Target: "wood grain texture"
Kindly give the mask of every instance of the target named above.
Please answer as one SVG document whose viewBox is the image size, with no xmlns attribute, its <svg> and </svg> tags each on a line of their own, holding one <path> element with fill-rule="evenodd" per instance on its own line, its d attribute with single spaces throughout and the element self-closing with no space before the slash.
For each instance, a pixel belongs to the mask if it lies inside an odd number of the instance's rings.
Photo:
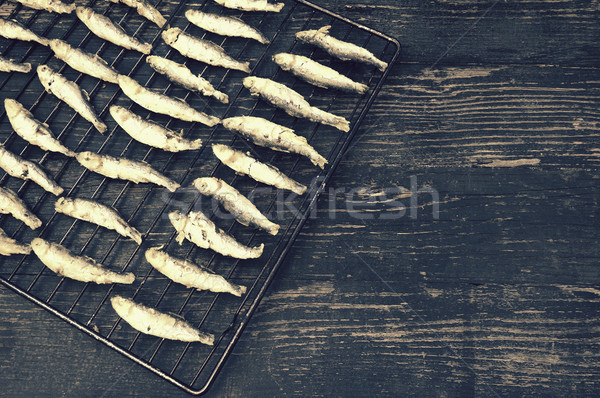
<svg viewBox="0 0 600 398">
<path fill-rule="evenodd" d="M 522 395 L 557 396 L 597 396 L 600 392 L 600 282 L 599 263 L 600 57 L 599 1 L 456 1 L 332 0 L 320 4 L 401 39 L 403 56 L 365 121 L 357 140 L 339 167 L 329 192 L 320 200 L 317 213 L 308 222 L 258 310 L 208 396 L 505 396 Z M 5 289 L 0 289 L 0 396 L 188 396 L 177 389 Z M 421 189 L 416 202 L 411 202 L 411 191 Z M 435 196 L 439 196 L 439 215 L 435 215 Z"/>
</svg>

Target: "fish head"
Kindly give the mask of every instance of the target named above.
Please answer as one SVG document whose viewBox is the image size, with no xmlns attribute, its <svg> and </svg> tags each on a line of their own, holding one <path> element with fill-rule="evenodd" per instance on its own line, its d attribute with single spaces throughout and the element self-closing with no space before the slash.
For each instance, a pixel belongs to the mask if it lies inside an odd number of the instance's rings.
<svg viewBox="0 0 600 398">
<path fill-rule="evenodd" d="M 60 56 L 63 56 L 73 48 L 66 42 L 62 40 L 58 39 L 51 39 L 53 40 L 49 40 L 49 45 L 53 52 Z"/>
<path fill-rule="evenodd" d="M 162 32 L 161 35 L 163 39 L 168 45 L 172 45 L 175 41 L 177 41 L 178 36 L 182 33 L 181 29 L 176 27 L 172 27 Z"/>
<path fill-rule="evenodd" d="M 120 314 L 126 315 L 134 304 L 132 301 L 120 296 L 116 295 L 110 298 L 110 300 L 111 304 L 119 316 L 123 316 Z"/>
<path fill-rule="evenodd" d="M 49 66 L 45 65 L 39 65 L 36 70 L 39 78 L 43 85 L 46 86 L 50 84 L 51 83 L 54 72 Z"/>
<path fill-rule="evenodd" d="M 253 76 L 249 76 L 243 79 L 243 84 L 247 89 L 252 90 L 252 89 L 257 87 L 257 84 L 259 84 L 259 78 Z"/>
<path fill-rule="evenodd" d="M 123 75 L 119 74 L 118 79 L 118 83 L 122 90 L 129 96 L 129 93 L 136 94 L 140 92 L 140 91 L 144 89 L 137 81 L 130 77 Z"/>
<path fill-rule="evenodd" d="M 34 252 L 39 256 L 44 254 L 49 250 L 50 246 L 48 242 L 43 239 L 39 238 L 34 238 L 31 242 L 31 246 Z"/>
<path fill-rule="evenodd" d="M 13 99 L 7 98 L 4 100 L 4 104 L 6 112 L 9 118 L 11 118 L 15 116 L 24 109 L 22 105 L 17 101 Z"/>
<path fill-rule="evenodd" d="M 75 10 L 78 18 L 83 21 L 85 20 L 89 20 L 93 13 L 93 10 L 87 7 L 81 6 L 77 6 Z"/>
<path fill-rule="evenodd" d="M 222 124 L 226 129 L 235 131 L 239 131 L 244 123 L 244 119 L 249 120 L 250 117 L 232 117 L 230 118 L 224 119 L 222 120 Z"/>
<path fill-rule="evenodd" d="M 101 157 L 97 154 L 89 151 L 85 151 L 76 154 L 76 158 L 79 163 L 83 166 L 89 169 L 96 169 L 102 166 L 102 161 Z"/>
<path fill-rule="evenodd" d="M 159 262 L 160 260 L 166 256 L 166 253 L 160 250 L 165 246 L 158 246 L 146 250 L 145 255 L 146 260 L 151 264 L 155 264 Z"/>
<path fill-rule="evenodd" d="M 201 194 L 206 195 L 212 195 L 216 193 L 220 189 L 222 185 L 220 180 L 214 177 L 205 177 L 201 178 L 197 178 L 193 183 L 196 188 Z"/>
<path fill-rule="evenodd" d="M 177 231 L 179 231 L 182 229 L 185 222 L 185 218 L 187 218 L 178 210 L 177 210 L 170 212 L 168 215 L 170 221 Z"/>
<path fill-rule="evenodd" d="M 278 53 L 272 57 L 272 60 L 276 63 L 284 70 L 290 70 L 293 65 L 294 61 L 294 56 L 290 54 L 286 53 Z"/>
<path fill-rule="evenodd" d="M 229 159 L 230 157 L 234 155 L 234 150 L 228 146 L 227 145 L 219 144 L 213 144 L 212 147 L 213 152 L 217 158 L 218 158 L 222 161 L 225 159 Z"/>
<path fill-rule="evenodd" d="M 74 211 L 75 209 L 75 204 L 73 200 L 69 198 L 61 197 L 55 203 L 55 210 L 64 213 L 70 213 Z"/>
<path fill-rule="evenodd" d="M 124 108 L 124 107 L 116 105 L 112 105 L 109 109 L 109 112 L 113 118 L 114 119 L 118 122 L 122 121 L 128 116 L 129 112 L 129 111 Z"/>
</svg>

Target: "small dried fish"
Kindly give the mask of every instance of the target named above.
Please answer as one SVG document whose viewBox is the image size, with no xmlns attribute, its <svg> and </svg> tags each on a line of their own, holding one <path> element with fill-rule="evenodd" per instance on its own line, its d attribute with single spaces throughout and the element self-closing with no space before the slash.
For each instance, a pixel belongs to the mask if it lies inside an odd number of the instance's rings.
<svg viewBox="0 0 600 398">
<path fill-rule="evenodd" d="M 76 156 L 74 152 L 64 146 L 54 135 L 51 131 L 48 125 L 35 119 L 32 113 L 26 109 L 23 105 L 15 100 L 7 98 L 4 102 L 6 112 L 10 123 L 15 132 L 22 138 L 32 144 L 38 146 L 44 150 L 48 151 L 61 153 L 70 157 Z"/>
<path fill-rule="evenodd" d="M 225 119 L 222 122 L 223 126 L 228 129 L 239 133 L 252 140 L 255 144 L 279 151 L 299 154 L 307 157 L 313 164 L 323 168 L 329 162 L 322 156 L 307 142 L 306 138 L 295 134 L 293 130 L 261 118 L 249 116 L 241 116 Z"/>
<path fill-rule="evenodd" d="M 150 146 L 172 152 L 176 152 L 199 149 L 202 145 L 202 139 L 190 140 L 184 138 L 178 133 L 153 122 L 146 120 L 130 111 L 122 107 L 112 105 L 109 110 L 112 116 L 123 130 L 136 140 Z"/>
<path fill-rule="evenodd" d="M 213 144 L 212 148 L 215 155 L 220 160 L 227 166 L 238 172 L 236 173 L 247 175 L 259 182 L 274 186 L 277 188 L 290 190 L 301 196 L 306 191 L 307 187 L 295 181 L 284 174 L 275 167 L 261 162 L 254 158 L 239 151 L 233 149 L 227 145 L 217 144 Z"/>
<path fill-rule="evenodd" d="M 205 267 L 171 256 L 165 252 L 160 250 L 162 247 L 149 248 L 145 253 L 145 257 L 150 264 L 161 273 L 170 279 L 187 287 L 199 290 L 208 290 L 215 293 L 229 293 L 239 297 L 246 292 L 247 287 L 230 283 L 222 276 Z"/>
<path fill-rule="evenodd" d="M 31 241 L 31 246 L 34 252 L 42 262 L 47 267 L 57 274 L 72 279 L 83 282 L 91 282 L 99 284 L 109 284 L 113 283 L 130 284 L 134 283 L 135 277 L 133 273 L 117 273 L 104 268 L 101 264 L 97 262 L 93 259 L 85 256 L 78 256 L 63 246 L 40 238 L 36 238 Z"/>
<path fill-rule="evenodd" d="M 261 97 L 273 105 L 282 109 L 291 116 L 301 118 L 306 118 L 312 121 L 333 126 L 342 131 L 347 132 L 350 130 L 350 124 L 345 118 L 332 114 L 312 106 L 306 101 L 302 95 L 282 84 L 269 79 L 252 76 L 244 78 L 243 83 L 246 88 L 250 90 L 252 95 Z"/>
<path fill-rule="evenodd" d="M 209 345 L 214 345 L 214 336 L 196 329 L 178 315 L 170 315 L 119 296 L 113 296 L 111 299 L 111 304 L 113 308 L 120 317 L 132 327 L 140 332 L 166 339 L 188 342 L 198 342 Z"/>
<path fill-rule="evenodd" d="M 27 7 L 39 10 L 45 10 L 51 12 L 60 13 L 64 13 L 68 14 L 75 10 L 76 4 L 66 4 L 58 0 L 12 0 L 22 4 Z"/>
<path fill-rule="evenodd" d="M 17 219 L 25 223 L 30 229 L 36 229 L 42 225 L 42 221 L 28 209 L 26 205 L 18 196 L 15 192 L 7 188 L 0 187 L 0 214 L 10 214 Z"/>
<path fill-rule="evenodd" d="M 331 26 L 325 26 L 317 30 L 309 30 L 296 33 L 296 38 L 301 41 L 311 44 L 320 48 L 327 52 L 331 55 L 345 61 L 356 61 L 366 63 L 374 66 L 383 71 L 387 68 L 388 64 L 378 59 L 369 51 L 354 44 L 342 41 L 329 35 Z"/>
<path fill-rule="evenodd" d="M 41 186 L 45 190 L 57 196 L 61 195 L 65 190 L 44 172 L 40 166 L 13 153 L 8 150 L 2 145 L 0 145 L 0 168 L 4 169 L 11 176 L 25 180 L 30 180 Z"/>
<path fill-rule="evenodd" d="M 142 16 L 154 23 L 159 27 L 163 27 L 167 21 L 161 13 L 154 7 L 144 0 L 108 0 L 114 3 L 121 3 L 133 8 Z"/>
<path fill-rule="evenodd" d="M 152 49 L 152 45 L 148 43 L 143 43 L 131 36 L 121 27 L 110 20 L 107 16 L 94 12 L 91 8 L 80 6 L 76 7 L 76 13 L 79 19 L 97 36 L 118 46 L 124 47 L 124 48 L 138 51 L 144 54 L 150 54 Z"/>
<path fill-rule="evenodd" d="M 109 207 L 94 201 L 77 198 L 73 199 L 64 197 L 60 197 L 55 203 L 55 210 L 68 216 L 99 225 L 105 228 L 115 231 L 121 235 L 130 238 L 135 241 L 138 245 L 142 245 L 142 237 L 141 233 L 131 226 L 121 217 L 117 211 Z"/>
<path fill-rule="evenodd" d="M 24 26 L 20 23 L 16 21 L 7 20 L 0 18 L 0 35 L 4 37 L 9 39 L 13 39 L 25 41 L 33 41 L 48 47 L 49 40 L 36 34 L 29 29 Z"/>
<path fill-rule="evenodd" d="M 25 245 L 11 238 L 0 228 L 0 255 L 9 256 L 15 254 L 29 254 L 31 251 L 31 245 Z"/>
<path fill-rule="evenodd" d="M 216 90 L 207 80 L 198 75 L 194 75 L 189 68 L 184 65 L 162 57 L 153 55 L 146 58 L 147 63 L 157 72 L 166 76 L 171 81 L 191 91 L 198 92 L 203 95 L 207 96 L 211 96 L 223 103 L 227 104 L 229 101 L 228 95 Z"/>
<path fill-rule="evenodd" d="M 250 74 L 249 62 L 242 62 L 238 61 L 226 54 L 224 49 L 220 46 L 212 42 L 200 39 L 184 32 L 178 28 L 171 28 L 162 32 L 162 39 L 169 45 L 185 56 L 210 65 L 243 71 Z"/>
<path fill-rule="evenodd" d="M 178 233 L 176 239 L 180 245 L 185 238 L 198 246 L 205 249 L 210 249 L 223 255 L 241 259 L 257 258 L 261 256 L 264 248 L 264 243 L 256 247 L 249 247 L 242 244 L 219 228 L 201 212 L 190 212 L 187 216 L 176 210 L 172 212 L 168 215 L 172 225 L 173 225 Z"/>
<path fill-rule="evenodd" d="M 165 187 L 171 192 L 175 192 L 181 185 L 171 180 L 154 169 L 146 162 L 135 161 L 125 158 L 98 154 L 87 151 L 76 154 L 76 158 L 82 166 L 92 171 L 111 178 L 127 180 L 136 183 L 153 183 Z"/>
<path fill-rule="evenodd" d="M 245 23 L 241 19 L 202 12 L 198 10 L 189 9 L 185 12 L 185 16 L 188 20 L 188 21 L 204 30 L 223 36 L 238 37 L 246 38 L 255 40 L 263 44 L 268 44 L 269 41 L 261 32 Z"/>
<path fill-rule="evenodd" d="M 83 90 L 75 83 L 67 79 L 59 73 L 54 72 L 51 68 L 46 65 L 40 65 L 37 69 L 37 73 L 40 80 L 46 91 L 53 94 L 61 100 L 65 102 L 85 119 L 92 123 L 99 132 L 103 133 L 107 130 L 107 126 L 99 119 L 90 103 L 90 99 L 87 93 Z"/>
<path fill-rule="evenodd" d="M 31 63 L 18 63 L 6 58 L 0 56 L 0 72 L 12 72 L 29 73 L 31 70 Z"/>
<path fill-rule="evenodd" d="M 285 3 L 280 3 L 272 4 L 265 0 L 216 0 L 214 1 L 223 6 L 228 8 L 246 11 L 259 11 L 276 12 L 280 12 L 283 8 Z"/>
<path fill-rule="evenodd" d="M 214 177 L 199 178 L 193 181 L 193 186 L 197 189 L 204 195 L 211 196 L 221 203 L 224 208 L 235 217 L 237 221 L 243 225 L 247 226 L 251 225 L 264 230 L 274 236 L 278 233 L 280 226 L 272 222 L 259 211 L 253 203 L 234 188 L 222 180 Z"/>
<path fill-rule="evenodd" d="M 284 71 L 289 71 L 300 78 L 318 87 L 326 88 L 335 88 L 341 90 L 363 94 L 368 90 L 368 86 L 354 81 L 347 77 L 339 73 L 333 69 L 323 65 L 307 57 L 286 53 L 280 53 L 273 56 L 273 61 L 279 65 Z"/>
<path fill-rule="evenodd" d="M 50 46 L 57 58 L 62 60 L 72 68 L 80 72 L 117 85 L 118 81 L 119 73 L 104 60 L 97 55 L 88 53 L 82 50 L 73 47 L 63 40 L 58 39 L 54 39 L 50 41 Z"/>
<path fill-rule="evenodd" d="M 145 88 L 132 78 L 121 75 L 119 78 L 119 85 L 123 91 L 128 97 L 141 106 L 153 112 L 169 115 L 169 116 L 186 121 L 199 122 L 210 127 L 220 123 L 220 119 L 208 115 L 193 108 L 184 101 L 176 98 L 172 98 L 166 95 Z"/>
</svg>

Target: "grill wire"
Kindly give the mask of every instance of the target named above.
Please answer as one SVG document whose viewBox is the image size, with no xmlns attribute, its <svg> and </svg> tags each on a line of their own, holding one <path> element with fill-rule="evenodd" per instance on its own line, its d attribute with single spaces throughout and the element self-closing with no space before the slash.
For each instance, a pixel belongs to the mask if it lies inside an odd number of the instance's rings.
<svg viewBox="0 0 600 398">
<path fill-rule="evenodd" d="M 0 258 L 0 283 L 190 393 L 198 395 L 205 393 L 226 360 L 291 246 L 380 89 L 388 73 L 366 65 L 337 61 L 322 51 L 294 40 L 295 32 L 332 25 L 333 36 L 362 45 L 391 65 L 399 56 L 399 42 L 303 0 L 287 1 L 282 13 L 249 13 L 225 9 L 208 0 L 174 3 L 159 1 L 154 5 L 167 17 L 167 24 L 222 45 L 229 55 L 253 65 L 251 74 L 279 81 L 300 92 L 313 105 L 351 120 L 351 133 L 294 118 L 249 95 L 240 83 L 245 74 L 187 60 L 160 40 L 160 29 L 127 6 L 93 0 L 86 5 L 118 22 L 131 34 L 153 45 L 153 53 L 183 63 L 231 97 L 227 105 L 196 95 L 174 85 L 152 70 L 138 52 L 124 50 L 95 36 L 73 15 L 59 15 L 30 9 L 5 1 L 0 3 L 0 17 L 17 20 L 41 36 L 62 39 L 86 51 L 98 54 L 121 73 L 132 77 L 145 86 L 185 100 L 195 108 L 221 118 L 245 115 L 259 116 L 294 129 L 331 163 L 323 172 L 306 159 L 257 147 L 220 126 L 209 128 L 153 114 L 132 103 L 116 86 L 74 71 L 52 56 L 52 51 L 40 45 L 0 39 L 0 54 L 15 61 L 32 63 L 33 71 L 28 74 L 13 73 L 0 75 L 0 99 L 13 98 L 23 103 L 37 119 L 49 124 L 52 131 L 68 147 L 77 152 L 86 150 L 145 161 L 185 187 L 172 194 L 161 188 L 105 178 L 80 167 L 75 160 L 28 144 L 14 134 L 3 109 L 0 113 L 0 138 L 8 149 L 42 165 L 65 190 L 64 195 L 95 200 L 115 207 L 131 225 L 143 233 L 144 243 L 141 247 L 113 232 L 54 212 L 55 198 L 34 184 L 2 175 L 0 186 L 12 188 L 45 223 L 41 229 L 32 231 L 10 216 L 0 215 L 0 227 L 12 237 L 25 243 L 38 236 L 64 245 L 77 254 L 90 256 L 112 269 L 136 273 L 136 282 L 130 286 L 85 284 L 60 277 L 45 268 L 34 254 Z M 214 346 L 169 341 L 141 334 L 122 322 L 111 308 L 108 298 L 117 293 L 158 309 L 184 316 L 192 325 L 216 335 Z M 176 235 L 166 216 L 172 209 L 204 211 L 220 227 L 246 245 L 266 244 L 262 258 L 242 261 L 215 255 L 188 242 L 173 244 Z M 153 269 L 142 256 L 145 249 L 160 245 L 171 254 L 200 263 L 238 284 L 246 285 L 249 291 L 242 298 L 188 289 L 173 283 Z M 241 226 L 224 215 L 218 207 L 189 187 L 195 177 L 218 176 L 251 198 L 261 211 L 283 227 L 276 237 Z M 200 150 L 173 154 L 150 148 L 129 138 L 106 113 L 112 104 L 122 105 L 140 115 L 182 132 L 186 138 L 202 138 L 204 145 Z M 278 167 L 284 173 L 311 188 L 301 197 L 266 188 L 247 177 L 240 177 L 218 162 L 208 147 L 213 143 L 225 143 Z M 269 58 L 280 51 L 305 55 L 370 86 L 364 96 L 316 88 L 280 70 Z M 103 136 L 72 110 L 42 89 L 34 69 L 38 64 L 46 64 L 87 90 L 101 119 L 110 127 Z M 225 38 L 205 32 L 187 22 L 182 13 L 189 8 L 242 18 L 272 40 L 268 46 L 237 38 Z"/>
</svg>

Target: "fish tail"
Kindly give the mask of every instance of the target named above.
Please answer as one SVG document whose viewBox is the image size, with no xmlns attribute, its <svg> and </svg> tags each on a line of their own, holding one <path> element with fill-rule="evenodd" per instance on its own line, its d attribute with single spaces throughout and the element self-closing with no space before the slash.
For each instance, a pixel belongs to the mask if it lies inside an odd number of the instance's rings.
<svg viewBox="0 0 600 398">
<path fill-rule="evenodd" d="M 240 70 L 245 72 L 249 74 L 251 73 L 250 64 L 250 62 L 245 62 L 240 64 Z"/>
<path fill-rule="evenodd" d="M 234 289 L 233 290 L 231 293 L 238 297 L 240 297 L 247 292 L 247 287 L 242 285 L 232 285 Z"/>
<path fill-rule="evenodd" d="M 144 54 L 148 55 L 151 53 L 152 49 L 152 44 L 148 43 L 143 43 L 140 47 L 140 51 Z"/>
<path fill-rule="evenodd" d="M 333 126 L 340 130 L 344 132 L 349 132 L 350 130 L 350 123 L 345 118 L 336 116 L 332 125 Z"/>
<path fill-rule="evenodd" d="M 359 94 L 365 94 L 368 90 L 368 86 L 364 84 L 358 83 L 357 83 L 355 87 Z"/>
<path fill-rule="evenodd" d="M 191 145 L 190 145 L 192 149 L 199 149 L 202 147 L 203 143 L 202 139 L 196 139 L 191 141 Z"/>
<path fill-rule="evenodd" d="M 311 162 L 322 169 L 324 169 L 325 165 L 329 163 L 328 162 L 324 157 L 317 153 L 316 154 L 312 154 L 314 155 L 310 157 Z"/>
<path fill-rule="evenodd" d="M 388 66 L 388 64 L 382 61 L 378 60 L 377 59 L 376 65 L 379 70 L 383 72 Z"/>
<path fill-rule="evenodd" d="M 95 120 L 93 123 L 94 127 L 101 133 L 104 134 L 107 130 L 108 129 L 106 124 L 99 120 Z"/>
<path fill-rule="evenodd" d="M 228 104 L 229 102 L 229 96 L 226 94 L 215 90 L 212 96 L 219 101 L 225 104 Z"/>
<path fill-rule="evenodd" d="M 274 236 L 278 234 L 280 227 L 278 224 L 272 223 L 268 229 L 267 230 L 268 233 Z"/>
<path fill-rule="evenodd" d="M 176 182 L 169 180 L 170 181 L 166 182 L 166 187 L 169 191 L 174 192 L 179 188 L 180 188 L 180 184 L 176 183 Z"/>
<path fill-rule="evenodd" d="M 291 190 L 295 193 L 299 195 L 300 195 L 304 194 L 307 189 L 307 187 L 299 183 L 295 183 L 292 187 Z"/>
<path fill-rule="evenodd" d="M 49 39 L 43 37 L 39 37 L 39 39 L 37 41 L 38 43 L 47 47 L 48 47 L 50 42 Z"/>
</svg>

